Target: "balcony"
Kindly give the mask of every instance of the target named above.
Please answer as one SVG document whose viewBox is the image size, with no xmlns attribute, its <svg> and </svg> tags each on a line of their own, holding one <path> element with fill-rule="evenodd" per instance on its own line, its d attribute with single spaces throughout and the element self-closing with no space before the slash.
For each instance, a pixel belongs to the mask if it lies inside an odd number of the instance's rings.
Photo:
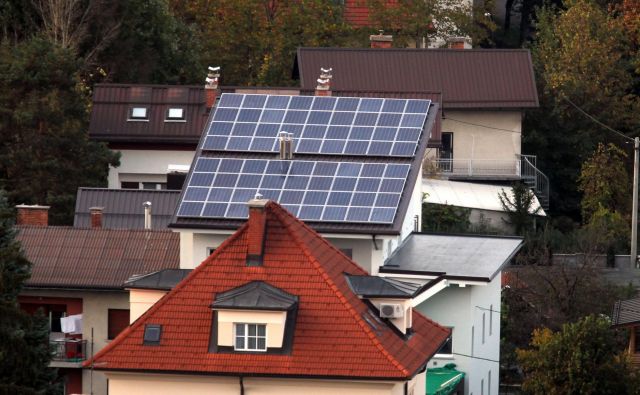
<svg viewBox="0 0 640 395">
<path fill-rule="evenodd" d="M 547 176 L 537 168 L 536 156 L 530 155 L 518 155 L 512 159 L 459 159 L 443 158 L 427 159 L 424 165 L 426 177 L 439 177 L 452 180 L 465 181 L 512 181 L 521 180 L 534 191 L 543 208 L 548 209 L 549 199 L 549 182 Z"/>
<path fill-rule="evenodd" d="M 87 359 L 87 340 L 65 338 L 52 340 L 50 342 L 52 353 L 51 367 L 81 367 L 82 362 Z"/>
</svg>

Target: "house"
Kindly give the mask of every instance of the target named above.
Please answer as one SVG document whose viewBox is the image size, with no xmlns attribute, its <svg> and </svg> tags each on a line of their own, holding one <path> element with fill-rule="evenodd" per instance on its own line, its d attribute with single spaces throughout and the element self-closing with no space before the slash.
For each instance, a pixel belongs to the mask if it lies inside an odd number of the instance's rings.
<svg viewBox="0 0 640 395">
<path fill-rule="evenodd" d="M 452 334 L 447 345 L 440 350 L 429 363 L 428 373 L 433 368 L 442 369 L 453 363 L 459 371 L 465 373 L 463 394 L 498 394 L 499 382 L 500 345 L 501 272 L 523 245 L 523 238 L 509 237 L 412 233 L 394 252 L 379 269 L 379 276 L 422 284 L 432 284 L 429 289 L 412 300 L 412 305 L 419 311 L 452 330 Z M 445 369 L 436 371 L 437 375 L 447 374 L 458 378 L 456 371 Z"/>
<path fill-rule="evenodd" d="M 99 217 L 95 215 L 92 222 L 95 227 L 78 228 L 74 227 L 48 226 L 48 206 L 17 206 L 17 238 L 32 266 L 31 276 L 19 296 L 20 307 L 32 314 L 40 311 L 50 318 L 50 340 L 54 353 L 51 366 L 56 367 L 64 378 L 65 394 L 75 394 L 80 393 L 102 395 L 107 395 L 106 377 L 101 373 L 82 368 L 82 363 L 111 342 L 121 330 L 129 324 L 129 296 L 122 284 L 134 274 L 142 274 L 179 266 L 179 236 L 168 230 L 151 230 L 111 229 L 99 228 Z"/>
<path fill-rule="evenodd" d="M 294 75 L 300 79 L 301 92 L 310 92 L 316 85 L 317 71 L 320 67 L 333 69 L 335 74 L 331 81 L 332 93 L 374 90 L 380 92 L 409 92 L 413 91 L 438 92 L 442 94 L 442 134 L 439 140 L 433 139 L 425 156 L 425 175 L 450 181 L 473 181 L 503 186 L 515 181 L 522 181 L 531 187 L 543 207 L 548 207 L 548 178 L 539 170 L 535 156 L 521 153 L 522 119 L 525 109 L 538 107 L 538 98 L 529 50 L 458 49 L 334 48 L 299 48 Z"/>
<path fill-rule="evenodd" d="M 411 308 L 406 299 L 396 301 L 399 296 L 390 297 L 379 283 L 367 284 L 371 277 L 338 249 L 278 204 L 264 199 L 253 199 L 248 202 L 249 219 L 209 257 L 85 365 L 106 374 L 111 395 L 136 393 L 141 394 L 206 393 L 297 394 L 304 388 L 313 393 L 398 394 L 416 394 L 425 392 L 425 365 L 449 336 L 450 332 Z M 389 319 L 381 318 L 387 310 L 392 305 Z M 406 283 L 405 289 L 418 289 Z"/>
<path fill-rule="evenodd" d="M 438 104 L 428 99 L 240 94 L 223 93 L 217 106 L 209 120 L 170 227 L 181 234 L 181 269 L 194 268 L 246 221 L 247 211 L 244 201 L 258 194 L 280 203 L 373 274 L 398 244 L 412 231 L 420 229 L 422 196 L 422 159 L 438 116 Z"/>
<path fill-rule="evenodd" d="M 613 309 L 611 320 L 611 324 L 612 328 L 627 328 L 629 332 L 629 343 L 627 351 L 632 363 L 636 367 L 640 367 L 640 298 L 633 298 L 635 299 L 621 300 L 616 302 Z"/>
<path fill-rule="evenodd" d="M 180 173 L 190 166 L 197 143 L 215 97 L 208 97 L 202 86 L 135 85 L 119 84 L 97 84 L 94 89 L 91 117 L 88 136 L 93 140 L 107 143 L 110 149 L 119 151 L 121 155 L 119 168 L 110 168 L 108 179 L 108 188 L 147 189 L 167 189 L 167 183 L 171 183 L 169 173 Z M 168 189 L 181 189 L 180 180 L 177 186 Z"/>
<path fill-rule="evenodd" d="M 74 220 L 74 227 L 90 227 L 92 214 L 101 216 L 101 227 L 112 229 L 145 229 L 145 213 L 150 219 L 147 224 L 153 229 L 166 229 L 175 211 L 180 195 L 180 190 L 119 189 L 99 188 L 84 188 L 80 187 L 77 193 Z"/>
</svg>

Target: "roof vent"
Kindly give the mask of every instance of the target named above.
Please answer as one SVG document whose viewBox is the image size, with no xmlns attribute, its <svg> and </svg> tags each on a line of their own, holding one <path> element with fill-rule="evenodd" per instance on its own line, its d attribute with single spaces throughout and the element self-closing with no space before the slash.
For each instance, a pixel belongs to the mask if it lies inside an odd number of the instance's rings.
<svg viewBox="0 0 640 395">
<path fill-rule="evenodd" d="M 143 203 L 144 211 L 144 228 L 147 229 L 151 229 L 152 227 L 152 223 L 151 212 L 152 202 L 148 201 L 147 201 Z"/>
<path fill-rule="evenodd" d="M 388 304 L 380 303 L 380 317 L 385 318 L 402 318 L 404 313 L 402 304 Z"/>
</svg>

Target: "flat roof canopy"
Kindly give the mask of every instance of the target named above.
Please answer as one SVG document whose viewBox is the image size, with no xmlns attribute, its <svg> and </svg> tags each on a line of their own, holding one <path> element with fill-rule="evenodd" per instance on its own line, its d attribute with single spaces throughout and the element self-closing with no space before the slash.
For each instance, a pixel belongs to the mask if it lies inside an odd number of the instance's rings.
<svg viewBox="0 0 640 395">
<path fill-rule="evenodd" d="M 468 235 L 452 235 L 412 233 L 403 243 L 387 260 L 380 269 L 380 273 L 391 273 L 433 275 L 444 275 L 449 279 L 464 279 L 482 281 L 491 281 L 520 249 L 523 243 L 523 239 L 519 237 L 503 237 Z"/>
<path fill-rule="evenodd" d="M 446 204 L 459 207 L 503 212 L 505 211 L 499 199 L 499 194 L 504 190 L 509 196 L 513 195 L 509 186 L 445 180 L 433 179 L 423 179 L 423 190 L 426 194 L 425 202 L 437 204 Z M 536 215 L 543 216 L 547 216 L 535 195 L 529 212 L 533 213 L 539 209 Z"/>
</svg>

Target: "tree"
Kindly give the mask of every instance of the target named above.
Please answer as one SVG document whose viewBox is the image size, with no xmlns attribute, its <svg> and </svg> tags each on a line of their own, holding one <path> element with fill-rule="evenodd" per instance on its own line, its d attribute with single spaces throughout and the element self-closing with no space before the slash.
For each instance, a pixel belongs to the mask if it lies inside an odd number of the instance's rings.
<svg viewBox="0 0 640 395">
<path fill-rule="evenodd" d="M 534 331 L 530 350 L 518 350 L 518 358 L 522 365 L 525 375 L 523 390 L 530 394 L 553 395 L 558 394 L 567 395 L 578 394 L 582 395 L 597 394 L 601 395 L 614 394 L 636 394 L 640 388 L 637 374 L 633 372 L 627 360 L 618 353 L 622 350 L 610 328 L 610 321 L 605 317 L 592 315 L 571 324 L 565 324 L 559 332 L 553 332 L 549 329 L 538 329 Z"/>
<path fill-rule="evenodd" d="M 221 66 L 223 83 L 227 85 L 269 85 L 273 86 L 294 85 L 291 74 L 297 48 L 301 46 L 340 46 L 352 40 L 352 30 L 342 19 L 342 6 L 331 0 L 301 0 L 297 1 L 249 0 L 222 0 L 214 2 L 204 0 L 173 1 L 172 8 L 177 15 L 197 32 L 196 37 L 202 44 L 202 58 L 205 64 Z"/>
<path fill-rule="evenodd" d="M 488 39 L 491 33 L 497 27 L 488 13 L 493 8 L 493 1 L 484 1 L 481 7 L 456 0 L 399 0 L 392 3 L 387 0 L 368 0 L 368 6 L 372 27 L 394 33 L 394 45 L 401 47 L 411 46 L 420 47 L 428 47 L 429 43 L 443 42 L 450 36 L 469 36 L 475 46 Z"/>
<path fill-rule="evenodd" d="M 611 127 L 628 134 L 634 133 L 640 121 L 640 105 L 632 61 L 637 55 L 630 43 L 630 36 L 624 28 L 620 14 L 593 0 L 565 0 L 563 10 L 548 5 L 538 10 L 535 41 L 531 48 L 541 105 L 540 109 L 528 112 L 525 118 L 523 136 L 523 150 L 536 153 L 545 173 L 549 174 L 552 187 L 552 201 L 554 212 L 579 218 L 580 194 L 576 187 L 581 166 L 595 148 L 598 142 L 610 140 L 619 141 L 619 137 L 602 127 L 575 108 L 574 104 L 592 116 Z"/>
<path fill-rule="evenodd" d="M 533 230 L 534 216 L 540 212 L 542 208 L 538 206 L 534 208 L 534 202 L 536 201 L 535 194 L 531 191 L 527 185 L 521 182 L 518 182 L 513 185 L 509 194 L 503 189 L 498 193 L 498 197 L 503 208 L 507 214 L 508 218 L 505 222 L 513 227 L 515 234 L 519 235 L 523 235 L 527 232 Z"/>
<path fill-rule="evenodd" d="M 452 206 L 453 205 L 428 203 L 423 203 L 422 215 L 423 231 L 457 233 L 465 233 L 469 231 L 470 224 L 469 217 L 471 210 L 468 208 Z"/>
<path fill-rule="evenodd" d="M 58 392 L 60 386 L 54 382 L 57 375 L 55 370 L 48 367 L 50 359 L 48 322 L 42 317 L 31 317 L 21 310 L 18 303 L 18 295 L 25 281 L 29 278 L 31 265 L 24 255 L 19 244 L 15 239 L 16 232 L 14 226 L 12 212 L 9 208 L 4 192 L 0 190 L 0 318 L 0 366 L 0 394 L 48 394 Z"/>
<path fill-rule="evenodd" d="M 118 155 L 110 151 L 104 144 L 90 141 L 87 134 L 88 99 L 83 92 L 78 73 L 78 64 L 73 54 L 42 38 L 37 37 L 14 46 L 7 43 L 0 44 L 0 187 L 6 189 L 11 204 L 51 204 L 51 223 L 56 224 L 70 224 L 73 218 L 75 197 L 78 187 L 103 186 L 106 182 L 109 165 L 118 165 Z"/>
</svg>

